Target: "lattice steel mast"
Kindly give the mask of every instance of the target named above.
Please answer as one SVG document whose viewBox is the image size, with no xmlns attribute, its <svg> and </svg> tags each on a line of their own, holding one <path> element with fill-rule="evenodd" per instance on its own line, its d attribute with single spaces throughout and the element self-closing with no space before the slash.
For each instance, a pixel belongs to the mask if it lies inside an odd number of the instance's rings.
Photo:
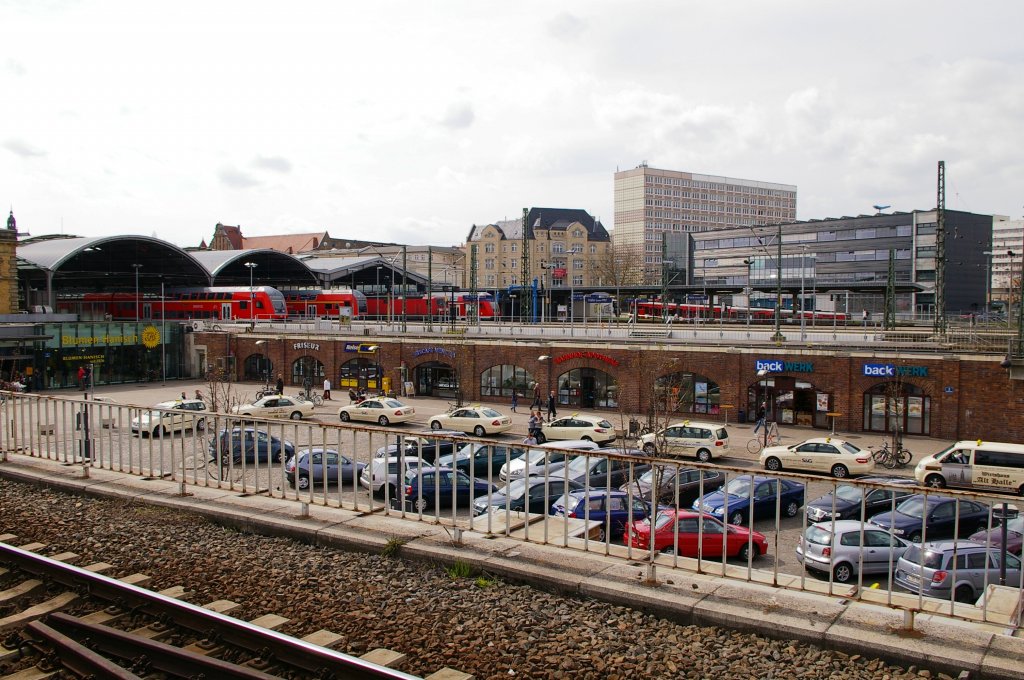
<svg viewBox="0 0 1024 680">
<path fill-rule="evenodd" d="M 936 229 L 936 258 L 934 296 L 935 313 L 933 331 L 939 335 L 946 335 L 946 322 L 944 296 L 944 273 L 946 257 L 945 252 L 945 170 L 944 161 L 938 161 L 937 190 Z"/>
</svg>

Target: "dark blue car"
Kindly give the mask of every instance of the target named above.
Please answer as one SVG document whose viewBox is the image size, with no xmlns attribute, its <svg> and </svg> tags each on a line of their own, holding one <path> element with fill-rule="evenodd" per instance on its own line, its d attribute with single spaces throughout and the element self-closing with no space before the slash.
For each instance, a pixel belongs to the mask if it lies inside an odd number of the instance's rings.
<svg viewBox="0 0 1024 680">
<path fill-rule="evenodd" d="M 391 504 L 397 509 L 404 507 L 409 510 L 424 511 L 439 507 L 470 507 L 477 496 L 484 496 L 495 491 L 495 487 L 480 479 L 472 479 L 464 472 L 447 467 L 423 467 L 410 470 L 405 476 L 404 487 L 400 488 L 396 497 L 392 497 Z"/>
<path fill-rule="evenodd" d="M 893 534 L 915 543 L 921 542 L 923 537 L 930 541 L 947 538 L 953 538 L 958 529 L 959 536 L 966 537 L 980 530 L 987 529 L 989 508 L 979 503 L 967 500 L 959 500 L 959 507 L 956 499 L 941 496 L 917 494 L 909 497 L 897 505 L 896 510 L 879 514 L 871 518 L 870 522 L 887 530 L 891 529 Z"/>
<path fill-rule="evenodd" d="M 765 476 L 743 475 L 735 477 L 724 487 L 695 500 L 692 506 L 693 510 L 712 515 L 731 524 L 745 524 L 749 522 L 752 514 L 754 519 L 765 517 L 775 518 L 777 506 L 783 516 L 795 517 L 804 503 L 804 485 L 794 481 Z M 753 514 L 749 507 L 753 500 Z"/>
<path fill-rule="evenodd" d="M 472 470 L 473 476 L 485 479 L 489 477 L 496 479 L 502 467 L 509 461 L 524 455 L 527 448 L 520 445 L 471 443 L 463 446 L 456 452 L 440 456 L 436 461 L 439 466 L 454 467 L 467 473 Z"/>
<path fill-rule="evenodd" d="M 565 494 L 551 506 L 551 515 L 563 515 L 574 518 L 601 522 L 602 527 L 599 540 L 604 540 L 606 534 L 613 539 L 623 535 L 627 526 L 634 521 L 643 519 L 649 515 L 649 505 L 635 494 L 630 505 L 630 494 L 621 491 L 593 490 L 581 490 Z"/>
<path fill-rule="evenodd" d="M 366 463 L 357 462 L 333 449 L 325 449 L 321 447 L 299 450 L 297 456 L 287 459 L 285 466 L 285 475 L 288 482 L 294 486 L 298 477 L 297 488 L 304 490 L 309 488 L 311 483 L 316 487 L 325 485 L 345 485 L 354 486 Z"/>
<path fill-rule="evenodd" d="M 246 463 L 280 462 L 282 458 L 287 459 L 295 455 L 294 445 L 287 440 L 283 441 L 263 430 L 250 427 L 236 427 L 229 430 L 221 430 L 216 437 L 209 441 L 209 456 L 212 463 L 218 461 L 225 467 L 232 461 L 235 465 L 243 462 L 243 456 Z"/>
</svg>

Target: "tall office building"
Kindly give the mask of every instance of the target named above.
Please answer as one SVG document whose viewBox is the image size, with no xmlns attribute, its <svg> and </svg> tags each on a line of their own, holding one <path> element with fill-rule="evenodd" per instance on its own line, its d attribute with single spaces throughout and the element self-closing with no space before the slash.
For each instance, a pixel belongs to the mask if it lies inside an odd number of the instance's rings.
<svg viewBox="0 0 1024 680">
<path fill-rule="evenodd" d="M 615 173 L 614 196 L 614 242 L 616 247 L 642 249 L 645 269 L 660 276 L 662 245 L 662 234 L 669 234 L 669 250 L 675 239 L 685 234 L 725 228 L 790 223 L 796 221 L 797 186 L 651 168 L 643 163 L 636 168 Z"/>
</svg>

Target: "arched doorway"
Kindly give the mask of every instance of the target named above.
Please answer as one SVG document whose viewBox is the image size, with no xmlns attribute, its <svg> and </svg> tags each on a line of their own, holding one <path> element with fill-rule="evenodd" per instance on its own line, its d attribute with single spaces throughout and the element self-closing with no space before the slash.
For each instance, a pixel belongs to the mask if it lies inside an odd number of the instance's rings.
<svg viewBox="0 0 1024 680">
<path fill-rule="evenodd" d="M 557 379 L 559 404 L 571 406 L 579 406 L 583 408 L 615 408 L 618 404 L 618 387 L 616 379 L 610 374 L 599 369 L 585 367 L 573 369 L 559 375 Z"/>
<path fill-rule="evenodd" d="M 266 355 L 260 354 L 252 354 L 245 359 L 243 367 L 243 379 L 248 380 L 266 381 L 273 372 L 273 363 Z"/>
<path fill-rule="evenodd" d="M 753 420 L 761 404 L 765 404 L 767 421 L 782 424 L 821 428 L 828 428 L 830 424 L 827 414 L 832 409 L 834 398 L 830 393 L 819 390 L 811 383 L 803 379 L 782 375 L 775 375 L 761 380 L 748 386 L 746 411 L 749 419 Z"/>
<path fill-rule="evenodd" d="M 314 357 L 310 356 L 303 356 L 293 361 L 291 368 L 291 385 L 302 385 L 307 376 L 313 384 L 322 383 L 325 376 L 324 365 Z"/>
<path fill-rule="evenodd" d="M 480 397 L 511 397 L 514 389 L 521 396 L 527 395 L 536 381 L 533 375 L 524 368 L 513 365 L 503 364 L 490 367 L 481 373 L 480 384 Z"/>
<path fill-rule="evenodd" d="M 350 360 L 340 366 L 337 384 L 339 388 L 362 388 L 370 390 L 377 390 L 380 386 L 379 380 L 381 376 L 380 366 L 372 359 L 361 357 Z"/>
<path fill-rule="evenodd" d="M 678 372 L 656 378 L 655 393 L 658 399 L 658 408 L 667 413 L 680 413 L 719 414 L 721 405 L 719 385 L 705 376 L 689 372 Z"/>
<path fill-rule="evenodd" d="M 447 363 L 432 361 L 418 365 L 414 371 L 416 394 L 424 396 L 434 396 L 442 398 L 455 398 L 460 390 L 457 370 Z"/>
<path fill-rule="evenodd" d="M 877 383 L 864 393 L 863 408 L 863 427 L 864 431 L 883 432 L 892 432 L 898 429 L 903 433 L 930 435 L 930 398 L 923 389 L 913 384 L 900 381 Z"/>
</svg>

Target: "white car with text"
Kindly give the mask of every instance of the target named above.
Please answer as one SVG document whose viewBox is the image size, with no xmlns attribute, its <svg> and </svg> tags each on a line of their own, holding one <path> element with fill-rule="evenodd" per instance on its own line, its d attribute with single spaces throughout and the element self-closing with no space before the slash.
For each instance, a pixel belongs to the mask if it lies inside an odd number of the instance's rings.
<svg viewBox="0 0 1024 680">
<path fill-rule="evenodd" d="M 870 450 L 862 449 L 847 441 L 833 437 L 811 438 L 803 442 L 787 446 L 776 446 L 765 448 L 760 455 L 760 462 L 766 470 L 777 471 L 785 469 L 826 472 L 837 478 L 843 478 L 852 474 L 860 475 L 872 472 L 876 465 Z"/>
<path fill-rule="evenodd" d="M 393 423 L 403 423 L 412 419 L 415 414 L 415 408 L 404 404 L 396 399 L 387 397 L 369 398 L 359 403 L 344 405 L 339 410 L 339 417 L 342 422 L 348 422 L 352 420 L 356 420 L 376 423 L 381 426 L 387 426 Z"/>
<path fill-rule="evenodd" d="M 313 403 L 296 398 L 275 394 L 259 399 L 252 403 L 240 405 L 232 408 L 232 412 L 240 415 L 267 418 L 286 418 L 294 420 L 300 420 L 313 415 Z"/>
<path fill-rule="evenodd" d="M 478 437 L 505 432 L 512 428 L 511 418 L 489 407 L 474 406 L 456 408 L 450 412 L 432 416 L 429 422 L 432 430 L 455 430 L 466 433 L 470 433 Z"/>
</svg>

